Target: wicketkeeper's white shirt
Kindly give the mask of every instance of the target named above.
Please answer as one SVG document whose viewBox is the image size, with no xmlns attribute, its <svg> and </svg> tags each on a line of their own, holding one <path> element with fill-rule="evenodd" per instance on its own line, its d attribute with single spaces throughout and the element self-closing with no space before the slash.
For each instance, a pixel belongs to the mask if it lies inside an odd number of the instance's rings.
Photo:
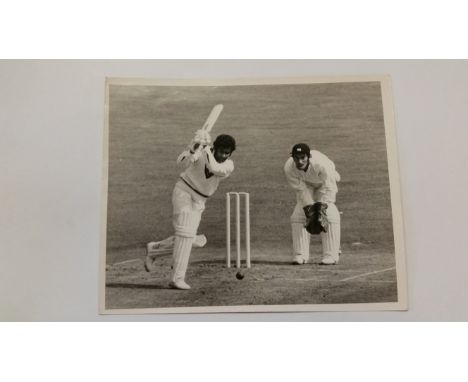
<svg viewBox="0 0 468 382">
<path fill-rule="evenodd" d="M 232 160 L 228 159 L 222 163 L 218 163 L 215 159 L 209 147 L 208 147 L 199 153 L 191 154 L 187 151 L 187 154 L 184 159 L 180 162 L 187 166 L 186 170 L 179 175 L 187 185 L 195 191 L 203 196 L 208 197 L 214 194 L 218 187 L 220 180 L 228 177 L 234 171 L 234 164 Z"/>
<path fill-rule="evenodd" d="M 303 207 L 318 202 L 335 203 L 336 199 L 336 194 L 338 190 L 337 183 L 340 179 L 340 175 L 336 170 L 334 164 L 327 156 L 320 152 L 315 150 L 311 150 L 311 155 L 308 168 L 304 171 L 297 168 L 292 157 L 287 160 L 284 166 L 284 170 L 288 183 L 296 192 L 297 202 Z"/>
</svg>

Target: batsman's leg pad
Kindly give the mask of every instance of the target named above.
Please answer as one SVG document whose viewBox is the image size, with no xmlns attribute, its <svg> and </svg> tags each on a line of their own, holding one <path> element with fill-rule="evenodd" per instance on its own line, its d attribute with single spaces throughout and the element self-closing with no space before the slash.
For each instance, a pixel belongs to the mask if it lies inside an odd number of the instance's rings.
<svg viewBox="0 0 468 382">
<path fill-rule="evenodd" d="M 192 247 L 193 239 L 188 237 L 176 236 L 175 238 L 173 254 L 173 269 L 172 282 L 176 283 L 180 281 L 184 281 L 187 268 Z"/>
<path fill-rule="evenodd" d="M 159 256 L 172 254 L 173 252 L 173 246 L 170 248 L 153 248 L 149 250 L 147 250 L 147 256 L 153 259 L 154 259 Z"/>
<path fill-rule="evenodd" d="M 176 236 L 190 237 L 194 239 L 200 222 L 202 213 L 204 209 L 204 203 L 193 199 L 191 194 L 184 189 L 176 185 L 174 189 L 172 197 L 173 211 L 173 224 Z"/>
<path fill-rule="evenodd" d="M 176 184 L 172 195 L 173 213 L 173 224 L 175 232 L 175 236 L 173 254 L 173 271 L 172 282 L 184 281 L 185 276 L 193 243 L 201 218 L 204 206 L 203 202 L 194 200 L 189 192 Z"/>
<path fill-rule="evenodd" d="M 157 242 L 158 246 L 158 248 L 171 249 L 173 248 L 175 237 L 172 235 L 165 239 Z"/>
<path fill-rule="evenodd" d="M 175 236 L 171 236 L 163 240 L 155 242 L 151 242 L 147 244 L 147 255 L 153 257 L 160 255 L 168 254 L 172 254 L 174 246 Z M 196 235 L 193 242 L 193 247 L 201 248 L 205 246 L 207 242 L 206 236 L 202 234 L 203 235 Z"/>
<path fill-rule="evenodd" d="M 173 216 L 173 224 L 175 232 L 175 236 L 179 236 L 186 237 L 194 239 L 201 219 L 201 215 L 198 211 L 189 209 L 184 209 L 178 214 Z"/>
<path fill-rule="evenodd" d="M 164 254 L 171 253 L 172 253 L 174 244 L 175 236 L 171 236 L 161 241 L 151 242 L 147 243 L 147 255 L 152 257 Z"/>
</svg>

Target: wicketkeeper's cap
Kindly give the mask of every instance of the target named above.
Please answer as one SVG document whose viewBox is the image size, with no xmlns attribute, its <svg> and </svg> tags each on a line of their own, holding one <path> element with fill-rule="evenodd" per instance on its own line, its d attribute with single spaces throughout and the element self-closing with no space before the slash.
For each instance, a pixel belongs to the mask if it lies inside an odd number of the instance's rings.
<svg viewBox="0 0 468 382">
<path fill-rule="evenodd" d="M 294 145 L 291 151 L 291 155 L 293 156 L 301 154 L 306 154 L 309 158 L 310 156 L 310 148 L 307 144 L 303 143 L 299 143 Z"/>
</svg>

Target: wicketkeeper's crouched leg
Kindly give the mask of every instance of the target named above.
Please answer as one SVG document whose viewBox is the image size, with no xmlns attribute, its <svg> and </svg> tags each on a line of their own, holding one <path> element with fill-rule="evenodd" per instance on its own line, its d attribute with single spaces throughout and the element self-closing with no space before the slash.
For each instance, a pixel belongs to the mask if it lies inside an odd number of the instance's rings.
<svg viewBox="0 0 468 382">
<path fill-rule="evenodd" d="M 290 219 L 292 231 L 293 251 L 293 264 L 304 264 L 308 262 L 310 254 L 309 247 L 310 249 L 310 236 L 304 227 L 306 219 L 303 210 L 299 204 L 297 204 Z"/>
<path fill-rule="evenodd" d="M 329 224 L 327 232 L 322 232 L 321 236 L 323 251 L 323 258 L 321 263 L 325 265 L 335 264 L 339 262 L 340 243 L 341 225 L 340 213 L 334 203 L 329 203 L 327 210 L 327 216 Z"/>
</svg>

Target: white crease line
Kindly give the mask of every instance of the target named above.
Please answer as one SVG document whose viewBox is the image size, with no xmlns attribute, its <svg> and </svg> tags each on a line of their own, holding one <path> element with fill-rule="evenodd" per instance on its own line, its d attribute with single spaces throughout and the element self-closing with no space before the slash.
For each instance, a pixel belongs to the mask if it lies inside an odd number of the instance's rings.
<svg viewBox="0 0 468 382">
<path fill-rule="evenodd" d="M 321 272 L 328 272 L 345 273 L 355 273 L 358 271 L 356 270 L 348 270 L 342 269 L 344 270 L 334 269 L 333 266 L 328 266 L 328 268 L 324 269 L 315 269 L 316 271 Z M 305 270 L 307 270 L 306 268 Z"/>
<path fill-rule="evenodd" d="M 397 269 L 395 268 L 397 267 L 391 267 L 391 268 L 370 272 L 354 276 L 348 277 L 344 279 L 340 280 L 341 281 L 348 281 L 354 279 L 371 275 L 388 271 Z"/>
<path fill-rule="evenodd" d="M 115 263 L 110 265 L 111 266 L 120 265 L 130 263 L 139 261 L 138 262 L 142 261 L 139 259 L 130 259 L 132 260 L 128 260 L 120 262 Z"/>
</svg>

